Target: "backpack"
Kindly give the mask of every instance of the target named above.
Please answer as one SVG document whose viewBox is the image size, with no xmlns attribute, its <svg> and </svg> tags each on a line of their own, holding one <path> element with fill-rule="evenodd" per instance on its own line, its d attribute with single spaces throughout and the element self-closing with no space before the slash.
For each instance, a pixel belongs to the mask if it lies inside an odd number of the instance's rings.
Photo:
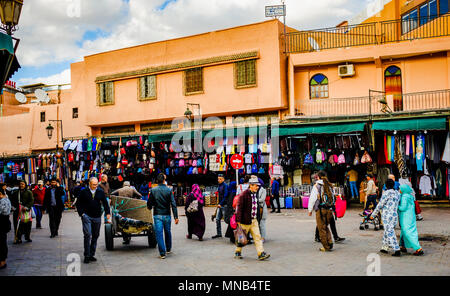
<svg viewBox="0 0 450 296">
<path fill-rule="evenodd" d="M 333 208 L 335 205 L 335 198 L 332 192 L 331 191 L 331 196 L 328 196 L 323 188 L 323 185 L 319 184 L 318 183 L 319 199 L 319 207 L 326 208 Z"/>
<path fill-rule="evenodd" d="M 340 154 L 338 158 L 338 164 L 345 164 L 345 156 L 344 154 Z"/>
<path fill-rule="evenodd" d="M 316 162 L 320 164 L 320 162 L 321 164 L 323 160 L 323 156 L 322 153 L 320 149 L 317 149 L 316 156 Z"/>
</svg>

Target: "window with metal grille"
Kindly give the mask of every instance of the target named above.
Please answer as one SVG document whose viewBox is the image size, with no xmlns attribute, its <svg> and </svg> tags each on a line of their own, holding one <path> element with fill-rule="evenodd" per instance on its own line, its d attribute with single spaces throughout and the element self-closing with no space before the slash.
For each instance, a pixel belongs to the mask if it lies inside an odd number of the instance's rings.
<svg viewBox="0 0 450 296">
<path fill-rule="evenodd" d="M 72 111 L 73 109 L 72 118 L 76 119 L 74 118 L 78 118 L 78 108 L 73 108 Z"/>
<path fill-rule="evenodd" d="M 150 75 L 152 76 L 147 76 L 139 78 L 139 100 L 155 99 L 156 97 L 156 75 Z"/>
<path fill-rule="evenodd" d="M 237 62 L 235 64 L 235 79 L 236 85 L 235 83 L 236 88 L 245 87 L 256 86 L 256 60 L 249 60 L 245 61 Z"/>
<path fill-rule="evenodd" d="M 41 112 L 40 115 L 40 120 L 41 122 L 45 122 L 45 112 Z"/>
<path fill-rule="evenodd" d="M 103 105 L 109 105 L 114 104 L 114 83 L 112 82 L 105 82 L 97 84 L 98 96 L 98 103 L 100 106 Z"/>
<path fill-rule="evenodd" d="M 311 99 L 322 98 L 327 98 L 329 97 L 328 88 L 328 79 L 325 75 L 321 74 L 318 74 L 313 76 L 310 82 L 310 86 L 311 94 L 310 92 Z"/>
<path fill-rule="evenodd" d="M 195 68 L 191 69 L 185 70 L 185 95 L 194 94 L 203 92 L 203 68 Z"/>
</svg>

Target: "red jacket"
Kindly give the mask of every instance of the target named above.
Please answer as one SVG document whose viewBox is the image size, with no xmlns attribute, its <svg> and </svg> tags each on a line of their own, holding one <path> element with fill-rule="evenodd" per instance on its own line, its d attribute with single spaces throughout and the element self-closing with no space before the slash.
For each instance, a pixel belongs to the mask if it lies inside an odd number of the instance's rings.
<svg viewBox="0 0 450 296">
<path fill-rule="evenodd" d="M 34 199 L 34 204 L 43 206 L 43 204 L 45 193 L 45 186 L 41 191 L 37 185 L 32 191 Z"/>
</svg>

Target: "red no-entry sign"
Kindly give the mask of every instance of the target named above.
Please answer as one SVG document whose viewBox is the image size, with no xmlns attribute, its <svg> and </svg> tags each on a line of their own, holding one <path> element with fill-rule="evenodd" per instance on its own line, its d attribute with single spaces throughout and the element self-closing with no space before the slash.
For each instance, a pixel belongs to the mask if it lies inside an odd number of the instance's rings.
<svg viewBox="0 0 450 296">
<path fill-rule="evenodd" d="M 238 154 L 234 154 L 231 158 L 230 161 L 231 165 L 234 169 L 239 170 L 243 165 L 243 159 L 242 155 Z"/>
</svg>

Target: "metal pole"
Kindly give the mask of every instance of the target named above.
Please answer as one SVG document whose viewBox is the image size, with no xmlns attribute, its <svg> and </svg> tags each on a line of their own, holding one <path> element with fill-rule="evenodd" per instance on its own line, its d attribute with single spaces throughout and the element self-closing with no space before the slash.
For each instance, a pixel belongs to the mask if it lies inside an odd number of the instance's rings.
<svg viewBox="0 0 450 296">
<path fill-rule="evenodd" d="M 284 48 L 285 48 L 284 52 L 287 53 L 287 44 L 286 27 L 286 6 L 284 2 L 284 0 L 282 1 L 283 7 L 283 15 L 284 31 Z"/>
</svg>

